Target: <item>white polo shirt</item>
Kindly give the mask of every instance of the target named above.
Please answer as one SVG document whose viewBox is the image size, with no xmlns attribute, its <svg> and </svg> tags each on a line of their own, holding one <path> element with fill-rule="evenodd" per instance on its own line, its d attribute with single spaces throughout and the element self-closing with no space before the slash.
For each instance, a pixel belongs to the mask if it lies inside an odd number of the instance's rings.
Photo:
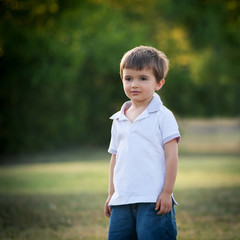
<svg viewBox="0 0 240 240">
<path fill-rule="evenodd" d="M 164 144 L 176 137 L 179 142 L 180 136 L 177 123 L 174 116 L 171 111 L 164 106 L 158 94 L 154 93 L 153 98 L 147 108 L 137 117 L 132 124 L 123 112 L 131 106 L 131 101 L 125 102 L 120 111 L 114 114 L 110 119 L 113 119 L 110 144 L 108 152 L 112 154 L 116 154 L 116 164 L 114 170 L 114 175 L 113 179 L 115 191 L 110 201 L 109 205 L 119 205 L 135 203 L 155 203 L 163 188 L 165 176 L 166 162 L 165 164 Z"/>
</svg>

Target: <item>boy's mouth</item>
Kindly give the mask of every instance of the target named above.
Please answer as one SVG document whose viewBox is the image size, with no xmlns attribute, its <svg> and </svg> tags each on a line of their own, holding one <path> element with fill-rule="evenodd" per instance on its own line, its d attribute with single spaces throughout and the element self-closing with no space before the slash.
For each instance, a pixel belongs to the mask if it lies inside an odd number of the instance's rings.
<svg viewBox="0 0 240 240">
<path fill-rule="evenodd" d="M 131 94 L 135 95 L 141 93 L 138 91 L 131 91 Z"/>
</svg>

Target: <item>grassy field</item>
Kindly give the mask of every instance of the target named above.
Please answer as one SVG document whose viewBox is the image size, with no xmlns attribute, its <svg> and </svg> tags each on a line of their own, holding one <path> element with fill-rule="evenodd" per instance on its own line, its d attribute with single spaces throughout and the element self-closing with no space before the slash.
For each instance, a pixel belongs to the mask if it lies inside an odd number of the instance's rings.
<svg viewBox="0 0 240 240">
<path fill-rule="evenodd" d="M 40 240 L 44 239 L 51 240 L 75 240 L 80 239 L 93 240 L 107 239 L 108 221 L 103 212 L 103 206 L 107 196 L 108 180 L 108 170 L 109 156 L 104 149 L 84 150 L 43 154 L 5 159 L 9 164 L 0 164 L 0 240 Z M 180 204 L 176 208 L 178 231 L 178 240 L 232 240 L 240 239 L 240 156 L 236 151 L 232 155 L 226 150 L 220 154 L 199 151 L 186 153 L 187 140 L 182 139 L 185 148 L 180 155 L 178 176 L 175 189 L 175 197 Z M 184 137 L 190 137 L 197 139 L 192 132 L 185 131 Z M 221 149 L 221 140 L 219 144 Z"/>
</svg>

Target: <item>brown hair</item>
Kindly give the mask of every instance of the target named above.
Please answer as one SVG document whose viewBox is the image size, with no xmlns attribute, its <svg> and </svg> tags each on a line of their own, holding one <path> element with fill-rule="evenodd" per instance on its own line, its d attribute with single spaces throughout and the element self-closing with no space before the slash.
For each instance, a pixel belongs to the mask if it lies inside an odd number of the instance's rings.
<svg viewBox="0 0 240 240">
<path fill-rule="evenodd" d="M 120 75 L 122 79 L 123 77 L 123 69 L 132 69 L 141 70 L 144 68 L 148 68 L 152 69 L 156 79 L 158 83 L 159 82 L 163 79 L 164 79 L 167 74 L 169 66 L 169 61 L 168 59 L 164 53 L 152 47 L 144 46 L 140 46 L 132 49 L 125 53 L 121 60 L 120 65 Z"/>
</svg>

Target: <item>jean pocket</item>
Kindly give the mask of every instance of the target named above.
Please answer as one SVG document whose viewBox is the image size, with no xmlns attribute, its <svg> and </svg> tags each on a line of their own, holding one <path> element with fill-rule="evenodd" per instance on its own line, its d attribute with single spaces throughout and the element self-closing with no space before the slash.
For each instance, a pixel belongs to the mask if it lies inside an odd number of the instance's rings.
<svg viewBox="0 0 240 240">
<path fill-rule="evenodd" d="M 165 228 L 166 226 L 165 230 L 166 228 L 166 233 L 168 236 L 167 240 L 168 239 L 175 240 L 177 235 L 177 229 L 175 213 L 174 208 L 173 206 L 172 212 L 171 210 L 167 215 L 166 225 Z"/>
</svg>

